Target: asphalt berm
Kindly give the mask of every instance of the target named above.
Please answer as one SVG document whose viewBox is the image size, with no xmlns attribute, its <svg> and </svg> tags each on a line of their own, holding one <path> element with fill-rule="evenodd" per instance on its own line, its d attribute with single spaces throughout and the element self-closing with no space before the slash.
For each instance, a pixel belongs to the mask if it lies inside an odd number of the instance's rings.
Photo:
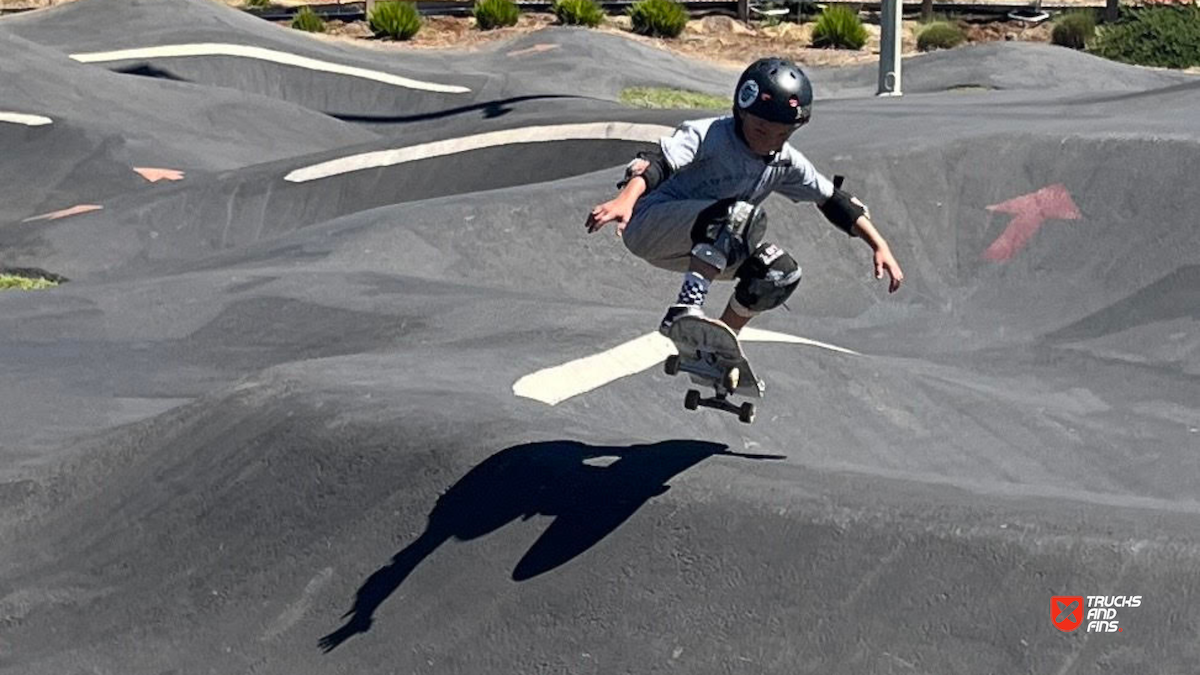
<svg viewBox="0 0 1200 675">
<path fill-rule="evenodd" d="M 906 60 L 904 98 L 873 97 L 874 67 L 811 72 L 818 94 L 814 120 L 792 142 L 867 203 L 908 276 L 895 296 L 873 277 L 868 249 L 831 228 L 813 207 L 770 199 L 772 232 L 806 270 L 790 309 L 761 317 L 756 328 L 807 340 L 747 342 L 747 351 L 769 387 L 753 426 L 720 412 L 683 410 L 684 383 L 663 374 L 659 360 L 617 362 L 645 346 L 679 279 L 634 259 L 611 233 L 585 234 L 586 210 L 612 195 L 626 159 L 685 119 L 722 113 L 622 108 L 616 98 L 623 86 L 671 86 L 727 96 L 737 76 L 612 36 L 561 27 L 463 54 L 380 52 L 311 39 L 205 0 L 89 0 L 0 19 L 0 264 L 69 278 L 55 289 L 0 294 L 0 674 L 235 673 L 1194 673 L 1200 660 L 1200 198 L 1200 79 L 1123 65 L 1044 45 L 1001 43 Z M 1140 607 L 1116 609 L 1120 632 L 1056 629 L 1054 596 L 1142 596 Z M 554 369 L 598 354 L 599 371 Z"/>
</svg>

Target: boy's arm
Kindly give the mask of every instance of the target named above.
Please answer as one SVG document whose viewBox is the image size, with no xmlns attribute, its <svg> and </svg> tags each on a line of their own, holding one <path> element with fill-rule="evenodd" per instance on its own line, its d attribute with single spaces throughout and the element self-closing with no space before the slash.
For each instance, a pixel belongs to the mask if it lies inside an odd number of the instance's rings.
<svg viewBox="0 0 1200 675">
<path fill-rule="evenodd" d="M 584 225 L 588 232 L 597 232 L 606 223 L 614 220 L 618 221 L 617 234 L 621 233 L 631 217 L 634 205 L 641 196 L 656 187 L 674 172 L 691 162 L 699 148 L 708 125 L 704 122 L 698 123 L 685 122 L 677 128 L 672 136 L 661 138 L 657 150 L 639 152 L 636 158 L 627 165 L 624 180 L 616 184 L 620 191 L 616 197 L 592 209 Z"/>
<path fill-rule="evenodd" d="M 874 252 L 874 269 L 876 279 L 883 278 L 884 271 L 890 275 L 889 292 L 894 294 L 900 287 L 904 278 L 903 271 L 892 253 L 888 244 L 873 225 L 868 216 L 861 216 L 852 228 L 853 232 L 864 239 L 872 248 Z"/>
<path fill-rule="evenodd" d="M 875 278 L 881 278 L 886 270 L 890 277 L 889 292 L 894 292 L 899 289 L 904 277 L 903 273 L 888 244 L 871 221 L 869 211 L 861 201 L 841 190 L 843 176 L 834 176 L 834 195 L 818 203 L 818 207 L 832 223 L 853 237 L 860 237 L 870 245 L 874 252 Z"/>
<path fill-rule="evenodd" d="M 651 189 L 645 177 L 639 173 L 627 178 L 619 184 L 621 190 L 615 199 L 632 204 L 636 202 L 642 195 Z"/>
<path fill-rule="evenodd" d="M 638 152 L 636 158 L 627 165 L 624 180 L 617 184 L 617 188 L 626 188 L 636 176 L 642 177 L 645 184 L 643 193 L 654 189 L 674 173 L 688 164 L 693 160 L 703 140 L 710 121 L 703 121 L 699 123 L 685 122 L 679 125 L 671 136 L 662 138 L 654 150 Z"/>
<path fill-rule="evenodd" d="M 585 222 L 585 227 L 590 234 L 600 230 L 607 222 L 617 221 L 617 234 L 621 234 L 631 217 L 634 205 L 638 199 L 647 189 L 645 179 L 638 174 L 625 181 L 619 194 L 611 200 L 597 206 L 592 209 Z"/>
<path fill-rule="evenodd" d="M 862 238 L 876 251 L 887 248 L 887 243 L 870 219 L 870 213 L 866 206 L 856 198 L 842 191 L 837 187 L 833 196 L 817 203 L 818 207 L 830 222 L 850 236 Z M 840 186 L 842 176 L 836 176 L 835 184 Z"/>
<path fill-rule="evenodd" d="M 869 211 L 863 203 L 841 188 L 845 176 L 836 175 L 832 181 L 833 189 L 831 196 L 817 201 L 816 206 L 831 223 L 851 237 L 859 236 L 858 224 L 862 218 L 870 226 Z M 870 230 L 878 236 L 877 231 L 871 226 Z"/>
<path fill-rule="evenodd" d="M 886 241 L 871 221 L 868 216 L 865 215 L 858 218 L 858 219 L 851 229 L 851 236 L 859 236 L 869 244 L 873 250 L 877 251 L 888 249 L 888 245 Z"/>
<path fill-rule="evenodd" d="M 636 158 L 627 164 L 624 180 L 618 183 L 616 187 L 624 189 L 636 178 L 642 178 L 643 188 L 638 195 L 652 190 L 665 180 L 674 172 L 670 163 L 661 151 L 643 151 L 637 153 Z"/>
</svg>

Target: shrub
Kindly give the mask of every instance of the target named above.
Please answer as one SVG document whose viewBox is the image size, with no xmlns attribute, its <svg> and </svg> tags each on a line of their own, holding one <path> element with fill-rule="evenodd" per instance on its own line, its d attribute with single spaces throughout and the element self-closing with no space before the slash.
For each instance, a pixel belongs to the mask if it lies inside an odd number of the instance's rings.
<svg viewBox="0 0 1200 675">
<path fill-rule="evenodd" d="M 399 2 L 389 1 L 376 3 L 374 9 L 369 18 L 369 24 L 372 31 L 378 36 L 402 40 L 408 40 L 418 32 L 422 24 L 422 20 L 414 2 Z"/>
<path fill-rule="evenodd" d="M 512 26 L 517 23 L 520 13 L 519 9 L 513 0 L 477 0 L 473 11 L 479 30 L 489 30 L 494 28 Z"/>
<path fill-rule="evenodd" d="M 294 16 L 291 23 L 291 28 L 307 32 L 319 33 L 325 31 L 325 20 L 306 5 L 300 9 Z"/>
<path fill-rule="evenodd" d="M 1151 7 L 1136 10 L 1122 8 L 1118 22 L 1102 28 L 1090 48 L 1091 53 L 1114 60 L 1133 64 L 1175 68 L 1200 66 L 1200 6 L 1194 4 L 1189 6 Z"/>
<path fill-rule="evenodd" d="M 270 0 L 246 0 L 245 5 L 252 8 L 266 8 L 271 5 Z"/>
<path fill-rule="evenodd" d="M 917 45 L 919 50 L 924 52 L 939 49 L 951 49 L 963 43 L 966 39 L 964 33 L 957 25 L 946 22 L 932 23 L 922 30 L 918 36 Z"/>
<path fill-rule="evenodd" d="M 678 36 L 685 27 L 689 16 L 687 10 L 680 4 L 672 0 L 640 0 L 629 9 L 634 31 L 644 35 L 673 38 Z"/>
<path fill-rule="evenodd" d="M 605 13 L 601 6 L 594 0 L 557 0 L 553 5 L 553 11 L 559 22 L 565 25 L 581 25 L 594 28 L 604 22 Z"/>
<path fill-rule="evenodd" d="M 1096 25 L 1095 15 L 1088 11 L 1072 11 L 1064 14 L 1056 19 L 1051 36 L 1052 43 L 1061 46 L 1079 50 L 1084 49 L 1087 43 L 1094 38 Z"/>
<path fill-rule="evenodd" d="M 843 5 L 828 5 L 819 17 L 813 31 L 813 47 L 844 48 L 857 50 L 862 48 L 867 42 L 868 35 L 866 30 L 858 16 L 857 12 Z"/>
</svg>

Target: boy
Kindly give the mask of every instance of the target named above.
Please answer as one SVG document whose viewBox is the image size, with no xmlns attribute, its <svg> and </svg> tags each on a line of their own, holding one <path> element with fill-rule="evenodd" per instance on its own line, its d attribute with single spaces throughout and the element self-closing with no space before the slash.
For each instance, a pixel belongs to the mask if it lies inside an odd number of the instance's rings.
<svg viewBox="0 0 1200 675">
<path fill-rule="evenodd" d="M 811 83 L 799 68 L 785 59 L 763 58 L 750 65 L 740 77 L 735 92 L 732 116 L 686 122 L 660 141 L 660 151 L 640 153 L 628 166 L 617 197 L 593 208 L 585 224 L 589 233 L 599 231 L 608 222 L 617 221 L 617 233 L 631 252 L 659 268 L 686 273 L 677 301 L 669 307 L 658 329 L 665 335 L 675 319 L 685 315 L 703 316 L 702 307 L 713 279 L 739 279 L 721 320 L 737 334 L 755 314 L 783 305 L 799 283 L 802 271 L 794 259 L 776 245 L 765 242 L 766 215 L 759 205 L 774 191 L 796 201 L 814 201 L 829 221 L 849 235 L 861 237 L 873 248 L 876 279 L 886 270 L 890 276 L 889 293 L 898 290 L 904 276 L 887 243 L 871 223 L 865 205 L 837 187 L 786 141 L 810 119 L 813 97 Z"/>
</svg>

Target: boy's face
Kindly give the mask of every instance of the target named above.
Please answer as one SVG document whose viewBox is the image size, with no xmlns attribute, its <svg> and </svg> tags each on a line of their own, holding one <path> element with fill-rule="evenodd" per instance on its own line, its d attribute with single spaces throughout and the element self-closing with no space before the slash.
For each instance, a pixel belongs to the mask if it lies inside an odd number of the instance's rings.
<svg viewBox="0 0 1200 675">
<path fill-rule="evenodd" d="M 758 154 L 765 155 L 779 151 L 794 131 L 795 127 L 790 124 L 772 122 L 748 113 L 742 112 L 742 128 L 747 143 L 751 150 Z"/>
</svg>

